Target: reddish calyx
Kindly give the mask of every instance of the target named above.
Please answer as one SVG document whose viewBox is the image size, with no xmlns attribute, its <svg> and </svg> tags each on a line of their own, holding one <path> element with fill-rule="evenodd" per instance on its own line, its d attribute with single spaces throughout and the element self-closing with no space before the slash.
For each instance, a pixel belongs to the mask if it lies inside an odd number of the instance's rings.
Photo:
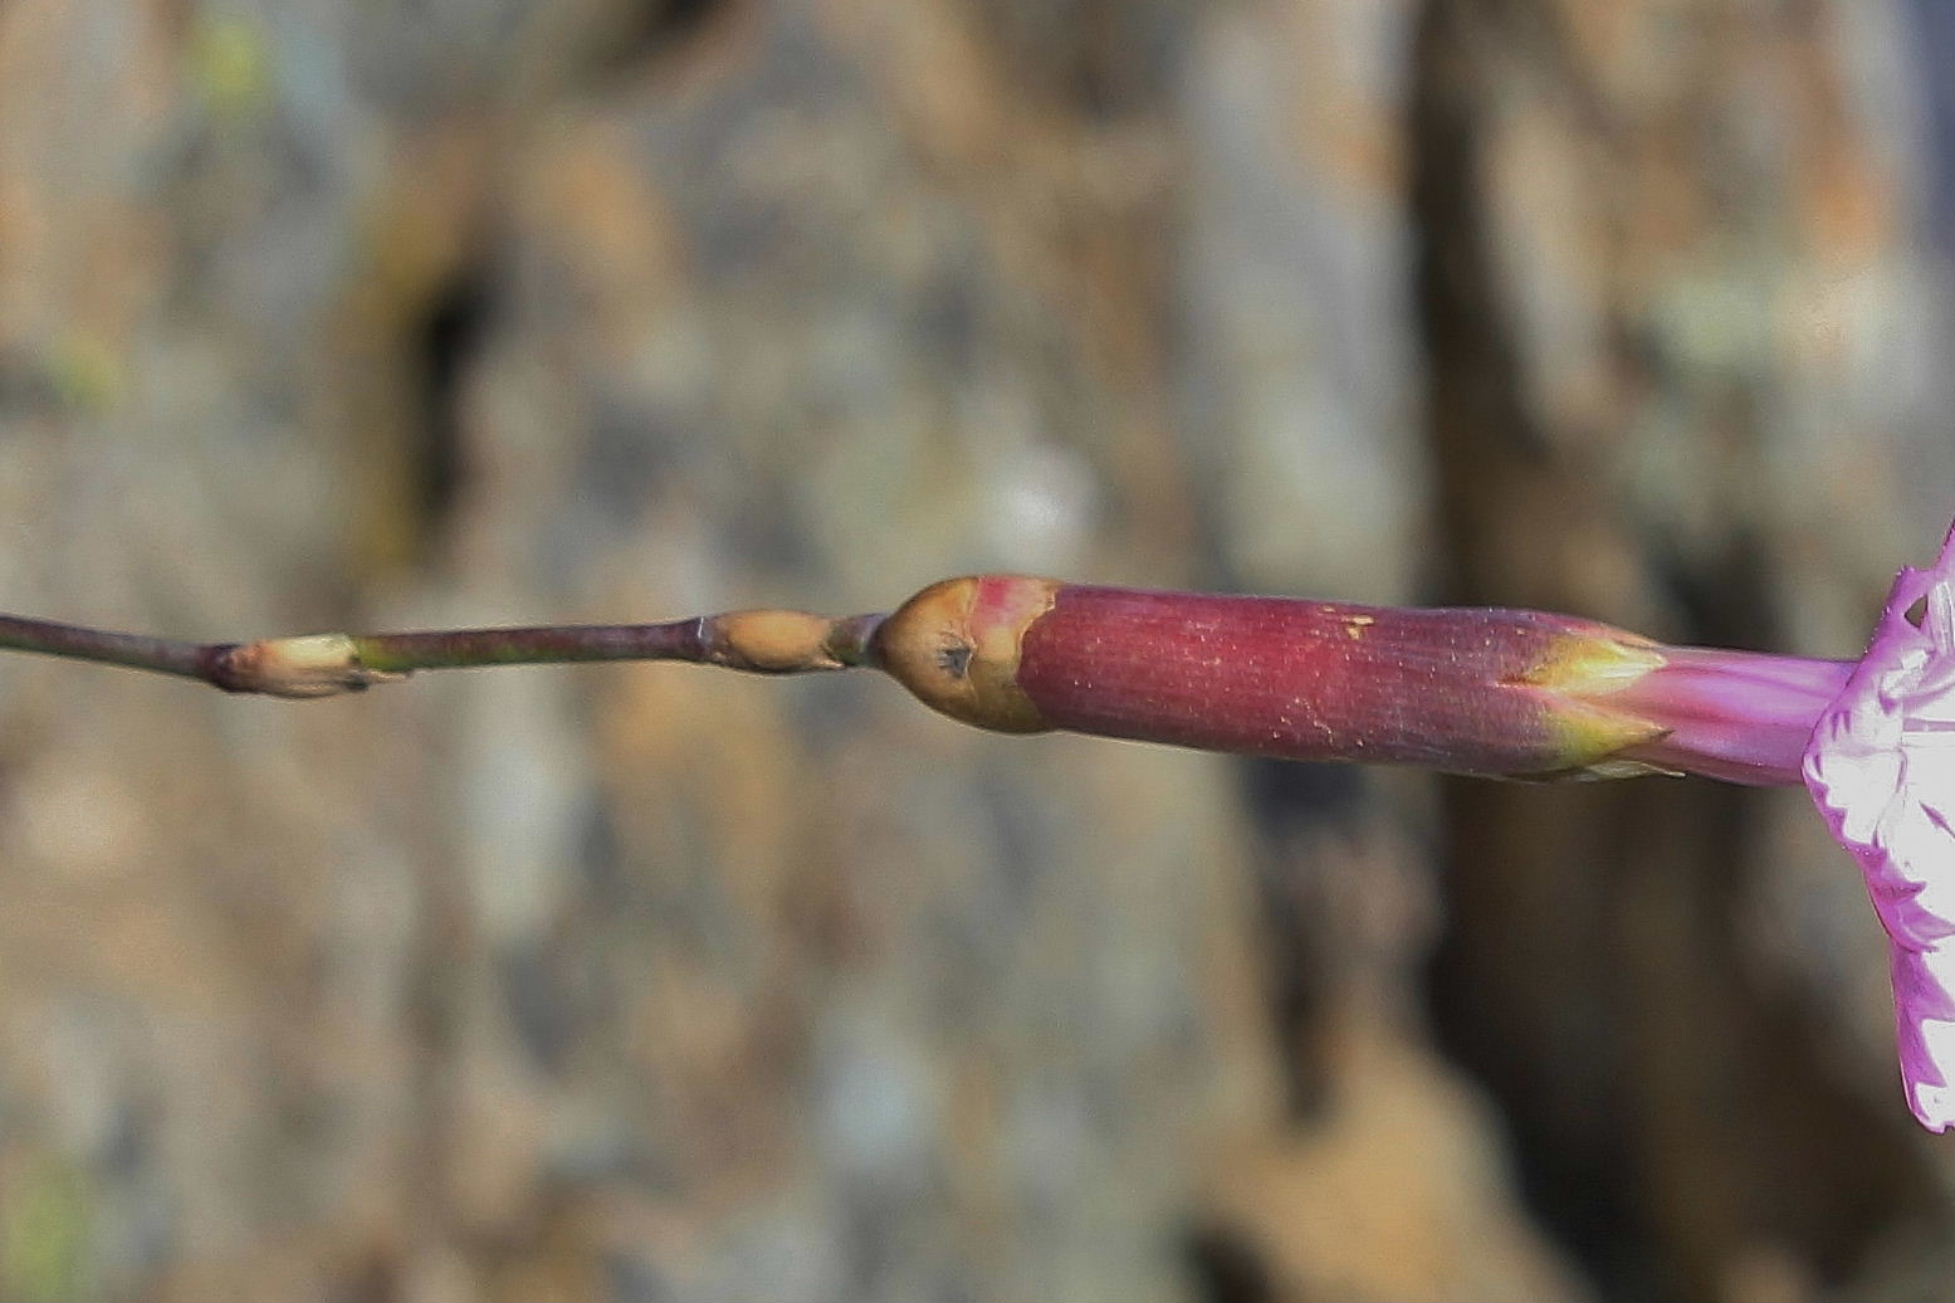
<svg viewBox="0 0 1955 1303">
<path fill-rule="evenodd" d="M 1300 759 L 1406 763 L 1462 772 L 1518 777 L 1645 771 L 1620 753 L 1663 736 L 1665 728 L 1574 688 L 1615 685 L 1662 662 L 1657 645 L 1605 625 L 1538 612 L 1476 609 L 1411 610 L 1283 599 L 1103 588 L 1012 576 L 979 576 L 935 584 L 889 617 L 876 635 L 875 661 L 927 703 L 965 722 L 1019 733 L 1050 728 L 1208 749 Z"/>
</svg>

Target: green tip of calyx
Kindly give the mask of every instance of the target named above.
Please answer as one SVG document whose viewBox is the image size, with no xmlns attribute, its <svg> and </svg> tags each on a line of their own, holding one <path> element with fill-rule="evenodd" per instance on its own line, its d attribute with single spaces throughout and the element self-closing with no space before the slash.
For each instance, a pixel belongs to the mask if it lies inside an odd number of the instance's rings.
<svg viewBox="0 0 1955 1303">
<path fill-rule="evenodd" d="M 1567 762 L 1567 771 L 1601 779 L 1665 771 L 1640 761 L 1623 758 L 1622 752 L 1658 741 L 1670 732 L 1667 726 L 1608 704 L 1608 698 L 1630 687 L 1667 663 L 1660 645 L 1626 632 L 1599 626 L 1593 631 L 1558 638 L 1547 654 L 1516 681 L 1538 692 L 1547 706 L 1548 723 Z"/>
<path fill-rule="evenodd" d="M 1594 633 L 1570 634 L 1557 639 L 1546 656 L 1522 675 L 1520 681 L 1532 686 L 1583 698 L 1605 696 L 1627 688 L 1668 662 L 1658 643 L 1600 625 Z"/>
</svg>

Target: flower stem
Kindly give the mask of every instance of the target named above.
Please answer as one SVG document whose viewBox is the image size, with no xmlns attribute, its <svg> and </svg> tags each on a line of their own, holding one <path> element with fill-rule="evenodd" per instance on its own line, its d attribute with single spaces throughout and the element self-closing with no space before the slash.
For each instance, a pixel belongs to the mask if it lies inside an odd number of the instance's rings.
<svg viewBox="0 0 1955 1303">
<path fill-rule="evenodd" d="M 783 674 L 850 668 L 866 663 L 868 642 L 882 616 L 870 615 L 833 619 L 793 611 L 753 610 L 650 624 L 488 628 L 370 635 L 320 634 L 232 643 L 201 644 L 0 615 L 0 648 L 132 668 L 198 680 L 229 692 L 305 698 L 333 695 L 399 679 L 417 670 L 604 661 L 665 660 L 717 665 L 754 673 Z"/>
<path fill-rule="evenodd" d="M 745 610 L 654 624 L 509 627 L 359 635 L 338 633 L 201 645 L 0 615 L 0 647 L 191 677 L 227 691 L 306 699 L 353 691 L 423 670 L 523 664 L 672 660 L 778 675 L 869 666 L 887 673 L 930 707 L 977 727 L 1010 732 L 1065 731 L 1291 759 L 1399 763 L 1464 773 L 1523 778 L 1613 777 L 1659 769 L 1754 784 L 1796 784 L 1806 739 L 1852 668 L 1844 663 L 1665 645 L 1606 625 L 1552 613 L 1482 608 L 1417 610 L 1283 599 L 1102 588 L 1023 576 L 985 575 L 944 581 L 923 590 L 891 614 L 831 618 L 790 610 Z"/>
<path fill-rule="evenodd" d="M 13 616 L 0 616 L 0 649 L 37 653 L 97 663 L 116 665 L 191 678 L 208 679 L 203 665 L 206 648 L 197 644 Z"/>
</svg>

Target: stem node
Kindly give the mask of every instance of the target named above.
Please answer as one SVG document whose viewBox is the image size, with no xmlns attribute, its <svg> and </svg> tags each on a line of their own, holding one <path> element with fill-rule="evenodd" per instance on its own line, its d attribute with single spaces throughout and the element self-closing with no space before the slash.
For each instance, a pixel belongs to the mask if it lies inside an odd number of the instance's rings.
<svg viewBox="0 0 1955 1303">
<path fill-rule="evenodd" d="M 227 692 L 264 694 L 293 699 L 310 699 L 363 690 L 375 684 L 403 680 L 408 674 L 374 670 L 362 665 L 357 641 L 341 632 L 212 645 L 202 650 L 202 677 Z"/>
</svg>

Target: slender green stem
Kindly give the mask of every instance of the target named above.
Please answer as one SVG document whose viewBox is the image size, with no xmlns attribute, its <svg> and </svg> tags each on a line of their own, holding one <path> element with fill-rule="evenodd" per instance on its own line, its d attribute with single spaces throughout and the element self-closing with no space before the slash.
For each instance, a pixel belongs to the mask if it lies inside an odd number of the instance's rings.
<svg viewBox="0 0 1955 1303">
<path fill-rule="evenodd" d="M 404 673 L 419 670 L 504 665 L 629 660 L 674 660 L 700 662 L 706 659 L 706 617 L 658 624 L 488 628 L 353 636 L 360 664 L 379 673 Z"/>
<path fill-rule="evenodd" d="M 204 665 L 206 648 L 198 644 L 12 616 L 0 615 L 0 649 L 36 653 L 106 664 L 117 665 L 192 678 L 209 679 Z"/>
<path fill-rule="evenodd" d="M 883 617 L 871 615 L 832 619 L 791 611 L 756 610 L 637 625 L 584 625 L 489 628 L 366 635 L 320 634 L 233 643 L 198 644 L 0 614 L 0 649 L 57 656 L 196 679 L 227 691 L 295 697 L 327 696 L 398 679 L 417 670 L 605 661 L 666 660 L 718 665 L 750 672 L 780 674 L 851 668 L 872 661 L 871 640 Z"/>
</svg>

